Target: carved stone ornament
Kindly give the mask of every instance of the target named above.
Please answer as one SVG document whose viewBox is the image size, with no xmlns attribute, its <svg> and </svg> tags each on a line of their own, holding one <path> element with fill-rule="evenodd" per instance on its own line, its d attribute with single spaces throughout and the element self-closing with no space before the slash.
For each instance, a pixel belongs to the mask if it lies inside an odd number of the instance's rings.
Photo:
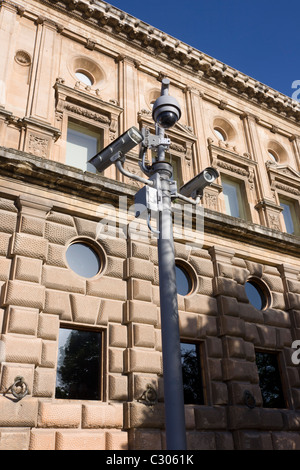
<svg viewBox="0 0 300 470">
<path fill-rule="evenodd" d="M 45 138 L 39 137 L 33 134 L 29 134 L 28 147 L 28 152 L 36 156 L 47 158 L 48 144 L 48 140 Z"/>
<path fill-rule="evenodd" d="M 15 55 L 15 60 L 19 65 L 24 66 L 30 66 L 31 64 L 31 58 L 30 54 L 23 50 L 18 50 Z"/>
</svg>

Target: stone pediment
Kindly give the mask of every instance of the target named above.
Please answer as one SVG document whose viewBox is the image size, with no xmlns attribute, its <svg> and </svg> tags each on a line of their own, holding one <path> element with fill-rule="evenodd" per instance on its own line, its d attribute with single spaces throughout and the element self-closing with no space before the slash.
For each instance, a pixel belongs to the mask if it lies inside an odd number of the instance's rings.
<svg viewBox="0 0 300 470">
<path fill-rule="evenodd" d="M 269 171 L 273 171 L 277 173 L 287 177 L 288 178 L 295 178 L 300 179 L 300 172 L 297 171 L 288 165 L 279 165 L 272 163 L 267 165 Z"/>
<path fill-rule="evenodd" d="M 279 190 L 295 195 L 300 196 L 300 173 L 288 165 L 278 165 L 272 162 L 268 162 L 266 163 L 272 190 Z"/>
</svg>

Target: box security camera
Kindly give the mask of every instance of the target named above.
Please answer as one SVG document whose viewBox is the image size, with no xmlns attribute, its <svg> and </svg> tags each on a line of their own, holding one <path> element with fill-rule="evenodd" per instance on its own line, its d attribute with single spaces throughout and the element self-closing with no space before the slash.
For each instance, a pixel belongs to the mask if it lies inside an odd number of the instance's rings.
<svg viewBox="0 0 300 470">
<path fill-rule="evenodd" d="M 141 132 L 137 128 L 133 126 L 123 134 L 89 160 L 89 164 L 90 163 L 100 172 L 101 172 L 108 168 L 111 164 L 120 159 L 137 145 L 142 142 L 144 138 Z"/>
<path fill-rule="evenodd" d="M 219 176 L 219 172 L 215 169 L 211 167 L 208 167 L 195 177 L 187 183 L 180 188 L 180 194 L 186 197 L 191 197 L 195 199 L 198 196 L 203 194 L 204 188 L 212 183 Z"/>
</svg>

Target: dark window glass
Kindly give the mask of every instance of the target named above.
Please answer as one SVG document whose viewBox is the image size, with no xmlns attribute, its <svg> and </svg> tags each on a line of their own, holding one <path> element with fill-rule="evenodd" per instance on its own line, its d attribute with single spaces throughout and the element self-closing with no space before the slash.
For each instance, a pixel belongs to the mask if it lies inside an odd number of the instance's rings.
<svg viewBox="0 0 300 470">
<path fill-rule="evenodd" d="M 262 290 L 258 284 L 252 281 L 247 281 L 245 285 L 246 293 L 250 303 L 256 308 L 260 310 L 266 307 L 267 301 L 266 297 Z"/>
<path fill-rule="evenodd" d="M 181 266 L 180 265 L 176 265 L 176 277 L 177 291 L 179 295 L 185 296 L 189 294 L 191 292 L 192 288 L 192 282 L 190 277 L 186 270 Z"/>
<path fill-rule="evenodd" d="M 263 401 L 263 406 L 267 408 L 286 408 L 282 387 L 281 380 L 279 369 L 277 356 L 276 354 L 261 352 L 256 352 L 256 362 L 258 370 L 259 376 L 259 383 L 261 390 Z"/>
<path fill-rule="evenodd" d="M 59 349 L 56 388 L 56 398 L 97 400 L 101 399 L 101 338 L 102 336 L 100 332 L 93 332 L 61 328 L 59 336 Z"/>
<path fill-rule="evenodd" d="M 183 378 L 184 400 L 184 404 L 204 404 L 203 388 L 202 375 L 199 353 L 199 346 L 195 344 L 185 343 L 181 342 L 181 358 Z"/>
<path fill-rule="evenodd" d="M 74 271 L 81 276 L 88 278 L 93 277 L 99 273 L 101 265 L 99 255 L 87 244 L 78 242 L 73 244 L 69 246 L 66 252 L 66 256 L 69 267 Z"/>
</svg>

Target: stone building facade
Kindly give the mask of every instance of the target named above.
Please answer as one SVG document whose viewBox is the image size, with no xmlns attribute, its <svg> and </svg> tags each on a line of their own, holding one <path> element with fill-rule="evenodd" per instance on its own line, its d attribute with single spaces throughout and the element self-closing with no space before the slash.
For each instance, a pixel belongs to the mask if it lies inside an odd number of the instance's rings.
<svg viewBox="0 0 300 470">
<path fill-rule="evenodd" d="M 204 230 L 202 243 L 188 248 L 188 237 L 181 235 L 175 239 L 176 258 L 191 277 L 191 293 L 178 296 L 181 341 L 198 349 L 203 402 L 185 405 L 188 449 L 300 449 L 300 387 L 299 366 L 293 358 L 295 340 L 300 340 L 300 127 L 300 107 L 297 102 L 100 0 L 0 0 L 0 234 L 0 334 L 0 449 L 83 449 L 165 449 L 163 381 L 156 240 L 146 234 L 144 238 L 126 236 L 126 228 L 133 217 L 127 214 L 138 188 L 136 182 L 124 177 L 112 166 L 99 176 L 68 157 L 69 130 L 83 131 L 102 148 L 131 126 L 154 128 L 150 106 L 159 95 L 162 77 L 170 78 L 170 92 L 182 106 L 182 118 L 168 133 L 171 140 L 170 156 L 179 185 L 186 182 L 209 165 L 218 169 L 221 177 L 203 194 Z M 56 391 L 60 332 L 64 329 L 98 333 L 100 337 L 99 359 L 100 381 L 97 399 L 58 398 Z M 258 353 L 276 358 L 284 400 L 280 406 L 265 406 L 257 361 Z M 91 278 L 77 275 L 71 267 L 65 252 L 77 241 L 92 247 L 99 256 L 99 272 Z M 265 300 L 260 309 L 254 306 L 245 290 L 248 283 L 259 288 Z M 125 169 L 141 175 L 137 148 L 126 157 Z M 99 219 L 118 220 L 105 234 L 99 234 Z M 27 389 L 23 398 L 14 397 L 11 387 L 19 376 L 15 389 Z M 237 215 L 231 205 L 231 197 L 235 197 Z"/>
</svg>

